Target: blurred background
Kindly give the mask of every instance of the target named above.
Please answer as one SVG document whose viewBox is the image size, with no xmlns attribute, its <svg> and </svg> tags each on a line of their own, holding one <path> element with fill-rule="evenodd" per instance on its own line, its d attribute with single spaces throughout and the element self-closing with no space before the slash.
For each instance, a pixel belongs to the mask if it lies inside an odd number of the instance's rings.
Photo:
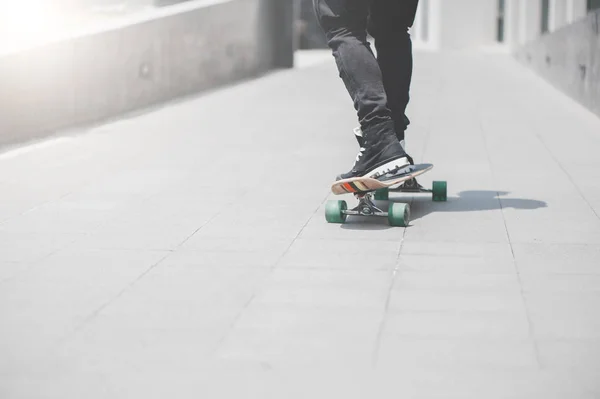
<svg viewBox="0 0 600 399">
<path fill-rule="evenodd" d="M 589 11 L 600 8 L 600 0 L 454 0 L 450 1 L 434 0 L 421 0 L 418 14 L 412 33 L 417 46 L 433 48 L 455 48 L 503 43 L 513 45 L 522 44 L 544 33 L 554 31 L 583 17 Z M 106 24 L 109 20 L 137 13 L 147 12 L 156 7 L 162 7 L 182 3 L 191 0 L 27 0 L 15 1 L 5 0 L 2 5 L 0 17 L 0 42 L 9 45 L 16 43 L 33 43 L 51 35 L 62 34 L 87 27 L 91 24 Z M 295 10 L 296 43 L 299 49 L 321 48 L 325 46 L 324 38 L 315 21 L 311 0 L 281 0 L 282 3 L 292 3 Z"/>
<path fill-rule="evenodd" d="M 415 50 L 407 145 L 415 160 L 435 163 L 435 170 L 419 181 L 425 186 L 438 179 L 449 181 L 448 203 L 431 202 L 431 196 L 408 196 L 414 221 L 408 229 L 354 220 L 343 226 L 325 223 L 324 213 L 333 177 L 353 161 L 358 147 L 352 133 L 358 119 L 313 14 L 312 0 L 0 0 L 0 399 L 211 398 L 524 398 L 596 399 L 600 398 L 600 118 L 600 0 L 421 0 L 412 31 Z M 328 391 L 288 365 L 315 368 L 332 388 Z M 362 372 L 376 366 L 381 375 L 362 391 L 354 389 L 370 379 Z M 253 371 L 271 382 L 232 374 L 228 368 Z M 337 382 L 332 369 L 345 373 Z M 270 395 L 261 384 L 279 391 Z M 293 371 L 289 381 L 280 370 Z"/>
<path fill-rule="evenodd" d="M 417 17 L 411 33 L 414 42 L 417 48 L 441 49 L 473 48 L 500 44 L 506 45 L 507 49 L 514 48 L 537 38 L 546 33 L 555 31 L 584 17 L 587 13 L 600 8 L 600 0 L 420 0 Z M 312 0 L 299 0 L 301 10 L 299 17 L 301 21 L 300 48 L 317 48 L 326 46 L 324 40 L 315 22 L 312 9 Z"/>
<path fill-rule="evenodd" d="M 2 3 L 0 17 L 0 42 L 7 46 L 30 45 L 42 41 L 50 35 L 62 35 L 80 30 L 93 25 L 105 24 L 119 17 L 147 11 L 153 8 L 183 2 L 187 0 L 27 0 L 15 1 L 7 0 Z"/>
<path fill-rule="evenodd" d="M 294 67 L 300 51 L 326 49 L 325 37 L 317 25 L 310 0 L 6 0 L 1 4 L 0 21 L 0 110 L 0 144 L 20 142 L 44 136 L 47 132 L 93 122 L 175 98 L 262 74 L 275 69 Z M 569 94 L 598 113 L 600 106 L 592 89 L 597 83 L 595 54 L 597 22 L 594 10 L 600 9 L 600 0 L 421 0 L 411 33 L 415 49 L 426 51 L 489 51 L 509 53 L 549 78 Z M 23 113 L 24 108 L 37 113 L 38 119 L 34 122 Z M 568 60 L 566 65 L 548 62 L 553 57 Z"/>
</svg>

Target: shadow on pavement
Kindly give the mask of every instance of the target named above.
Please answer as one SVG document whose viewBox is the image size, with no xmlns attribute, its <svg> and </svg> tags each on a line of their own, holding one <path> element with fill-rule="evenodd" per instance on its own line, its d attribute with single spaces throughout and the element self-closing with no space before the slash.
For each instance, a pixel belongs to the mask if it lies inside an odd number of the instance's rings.
<svg viewBox="0 0 600 399">
<path fill-rule="evenodd" d="M 510 192 L 492 191 L 463 191 L 454 197 L 448 197 L 447 202 L 432 202 L 431 195 L 425 194 L 420 195 L 390 193 L 390 202 L 406 202 L 411 204 L 411 223 L 432 213 L 451 212 L 479 212 L 511 208 L 523 210 L 532 210 L 548 207 L 546 202 L 532 199 L 514 198 L 506 197 Z M 355 230 L 385 230 L 395 228 L 388 225 L 386 217 L 371 217 L 349 216 L 346 223 L 340 226 L 344 229 Z M 388 201 L 375 201 L 382 210 L 387 211 Z M 357 204 L 353 201 L 348 203 L 351 208 Z"/>
<path fill-rule="evenodd" d="M 510 208 L 524 210 L 533 210 L 547 207 L 547 203 L 539 200 L 519 198 L 514 198 L 506 197 L 510 192 L 494 191 L 465 191 L 458 193 L 458 197 L 448 197 L 447 202 L 432 202 L 430 195 L 418 195 L 413 197 L 411 203 L 411 220 L 417 220 L 431 213 L 446 212 L 476 212 L 496 210 Z M 411 197 L 399 195 L 389 198 L 393 201 L 401 202 L 408 201 Z"/>
</svg>

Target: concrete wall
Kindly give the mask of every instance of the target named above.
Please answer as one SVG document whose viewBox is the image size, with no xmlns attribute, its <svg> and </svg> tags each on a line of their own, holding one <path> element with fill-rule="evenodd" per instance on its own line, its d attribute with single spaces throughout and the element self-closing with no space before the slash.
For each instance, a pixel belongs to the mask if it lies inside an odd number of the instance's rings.
<svg viewBox="0 0 600 399">
<path fill-rule="evenodd" d="M 32 48 L 0 55 L 0 145 L 22 141 L 51 134 L 60 129 L 102 120 L 179 97 L 257 75 L 276 67 L 290 67 L 293 62 L 292 24 L 293 17 L 285 8 L 288 0 L 199 0 L 154 10 L 126 23 Z"/>
<path fill-rule="evenodd" d="M 541 0 L 506 0 L 508 18 L 506 20 L 506 43 L 513 49 L 536 39 L 542 35 L 541 28 L 542 24 L 541 15 L 542 4 Z M 558 30 L 564 26 L 586 17 L 586 0 L 550 0 L 549 9 L 549 28 L 550 32 Z"/>
<path fill-rule="evenodd" d="M 530 67 L 555 86 L 600 116 L 600 10 L 589 14 L 584 18 L 570 25 L 565 26 L 552 33 L 542 36 L 538 40 L 532 41 L 515 51 L 516 58 L 524 64 Z"/>
</svg>

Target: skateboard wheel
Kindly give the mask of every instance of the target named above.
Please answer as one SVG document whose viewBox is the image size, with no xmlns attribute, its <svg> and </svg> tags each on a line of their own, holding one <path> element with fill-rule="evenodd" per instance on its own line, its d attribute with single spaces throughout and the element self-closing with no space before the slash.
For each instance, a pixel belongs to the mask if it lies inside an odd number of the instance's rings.
<svg viewBox="0 0 600 399">
<path fill-rule="evenodd" d="M 375 191 L 374 195 L 374 199 L 376 200 L 385 201 L 389 200 L 389 189 L 385 188 L 384 189 L 380 189 Z"/>
<path fill-rule="evenodd" d="M 447 182 L 445 181 L 434 181 L 432 187 L 432 197 L 433 201 L 438 202 L 443 202 L 447 201 Z"/>
<path fill-rule="evenodd" d="M 347 215 L 343 212 L 347 209 L 347 205 L 346 201 L 340 200 L 332 201 L 334 200 L 326 202 L 325 214 L 327 222 L 332 223 L 339 223 L 343 224 L 346 220 Z"/>
<path fill-rule="evenodd" d="M 389 205 L 388 215 L 388 219 L 390 226 L 407 227 L 410 221 L 410 208 L 408 204 L 402 203 L 393 203 Z"/>
</svg>

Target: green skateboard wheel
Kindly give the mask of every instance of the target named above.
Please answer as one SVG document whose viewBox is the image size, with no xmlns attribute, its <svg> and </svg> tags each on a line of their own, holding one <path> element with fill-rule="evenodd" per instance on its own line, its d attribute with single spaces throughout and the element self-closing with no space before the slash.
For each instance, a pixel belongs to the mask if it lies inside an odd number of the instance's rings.
<svg viewBox="0 0 600 399">
<path fill-rule="evenodd" d="M 389 189 L 385 188 L 377 190 L 376 190 L 374 194 L 374 199 L 376 200 L 385 201 L 389 200 Z"/>
<path fill-rule="evenodd" d="M 347 209 L 347 204 L 344 200 L 339 200 L 335 201 L 334 200 L 326 202 L 325 214 L 327 222 L 332 223 L 339 223 L 343 224 L 346 220 L 347 215 L 343 211 Z"/>
<path fill-rule="evenodd" d="M 447 201 L 447 182 L 445 181 L 434 181 L 432 187 L 432 197 L 433 201 L 438 202 L 443 202 Z"/>
<path fill-rule="evenodd" d="M 388 215 L 388 219 L 390 226 L 407 227 L 410 221 L 410 208 L 408 204 L 402 203 L 393 203 L 389 205 Z"/>
</svg>

